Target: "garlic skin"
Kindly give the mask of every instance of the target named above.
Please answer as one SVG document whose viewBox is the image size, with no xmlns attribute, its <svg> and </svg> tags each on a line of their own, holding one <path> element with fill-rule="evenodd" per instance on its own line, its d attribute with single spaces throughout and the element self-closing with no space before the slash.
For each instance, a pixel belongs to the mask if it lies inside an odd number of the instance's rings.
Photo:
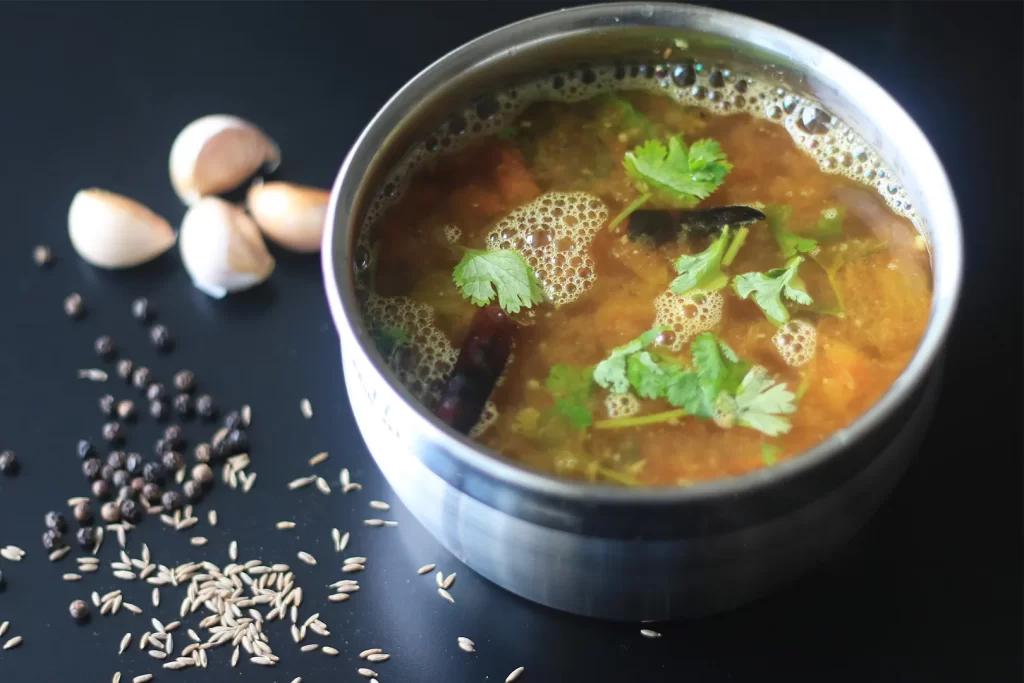
<svg viewBox="0 0 1024 683">
<path fill-rule="evenodd" d="M 283 182 L 256 183 L 248 190 L 247 205 L 250 213 L 265 235 L 283 248 L 302 253 L 314 253 L 320 251 L 330 193 L 326 190 Z"/>
<path fill-rule="evenodd" d="M 196 202 L 184 215 L 179 234 L 179 248 L 183 263 L 196 287 L 212 297 L 222 298 L 228 293 L 248 289 L 266 280 L 274 270 L 275 260 L 267 249 L 257 226 L 241 208 L 217 197 L 205 197 Z"/>
<path fill-rule="evenodd" d="M 130 268 L 152 260 L 164 253 L 175 244 L 176 236 L 168 222 L 142 204 L 125 196 L 97 188 L 90 188 L 78 191 L 70 204 L 68 215 L 68 231 L 73 247 L 82 258 L 93 266 L 109 269 Z"/>
<path fill-rule="evenodd" d="M 279 148 L 263 131 L 253 124 L 238 117 L 227 115 L 208 115 L 193 121 L 180 132 L 172 145 L 169 160 L 170 179 L 175 192 L 186 205 L 191 205 L 204 196 L 226 192 L 238 187 L 261 168 L 271 173 L 279 165 L 281 157 Z"/>
</svg>

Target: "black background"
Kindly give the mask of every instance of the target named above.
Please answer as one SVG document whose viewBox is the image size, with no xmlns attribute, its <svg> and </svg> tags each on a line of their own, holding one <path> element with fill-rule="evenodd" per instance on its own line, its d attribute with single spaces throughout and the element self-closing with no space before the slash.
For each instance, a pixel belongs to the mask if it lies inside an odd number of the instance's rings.
<svg viewBox="0 0 1024 683">
<path fill-rule="evenodd" d="M 284 149 L 284 179 L 327 187 L 358 131 L 393 91 L 432 60 L 485 30 L 555 7 L 537 4 L 378 3 L 329 4 L 0 4 L 0 302 L 0 447 L 16 449 L 25 465 L 19 478 L 0 480 L 0 544 L 15 543 L 30 553 L 20 565 L 0 560 L 9 587 L 0 596 L 0 618 L 26 639 L 22 648 L 0 653 L 0 681 L 108 681 L 116 669 L 129 676 L 153 670 L 159 681 L 255 680 L 356 681 L 357 651 L 379 645 L 395 655 L 377 668 L 382 682 L 501 681 L 513 667 L 526 665 L 525 681 L 1009 681 L 1021 678 L 1021 291 L 1022 13 L 1020 3 L 747 3 L 722 6 L 775 23 L 819 42 L 866 71 L 902 103 L 935 145 L 957 192 L 966 232 L 967 264 L 963 301 L 951 342 L 939 413 L 918 460 L 887 504 L 849 548 L 810 578 L 749 608 L 701 621 L 660 625 L 664 639 L 645 641 L 634 624 L 609 624 L 561 615 L 514 598 L 460 567 L 396 504 L 397 529 L 363 528 L 371 497 L 393 501 L 354 427 L 342 386 L 337 341 L 326 309 L 317 258 L 279 254 L 278 271 L 266 286 L 218 302 L 191 288 L 174 251 L 142 269 L 120 273 L 99 272 L 77 260 L 66 237 L 66 210 L 76 189 L 98 185 L 138 198 L 176 225 L 184 211 L 167 183 L 166 154 L 179 128 L 203 113 L 230 112 L 258 121 Z M 77 585 L 59 580 L 74 562 L 48 563 L 39 542 L 43 512 L 86 490 L 72 451 L 79 437 L 99 438 L 98 396 L 107 389 L 128 397 L 133 390 L 75 380 L 75 369 L 93 366 L 92 339 L 109 332 L 126 355 L 153 367 L 165 383 L 178 367 L 190 366 L 223 406 L 252 403 L 255 488 L 247 495 L 220 487 L 202 508 L 198 532 L 211 538 L 208 548 L 190 548 L 184 535 L 150 520 L 129 537 L 133 557 L 147 540 L 159 562 L 208 557 L 225 564 L 227 542 L 237 538 L 243 557 L 292 563 L 307 594 L 303 615 L 320 610 L 342 655 L 299 654 L 282 623 L 269 629 L 280 667 L 227 669 L 228 649 L 213 650 L 209 671 L 165 672 L 136 648 L 117 658 L 118 640 L 129 629 L 138 639 L 153 614 L 172 620 L 177 602 L 167 590 L 159 612 L 149 607 L 147 586 L 124 584 L 127 596 L 147 610 L 144 618 L 122 613 L 76 627 L 66 612 L 69 600 L 116 586 L 108 568 Z M 362 589 L 346 604 L 327 604 L 325 585 L 341 576 L 327 533 L 334 525 L 354 533 L 349 552 L 370 557 Z M 285 491 L 284 481 L 308 472 L 307 457 L 323 449 L 332 455 L 320 469 L 333 484 L 343 463 L 366 488 L 348 496 Z M 174 354 L 158 358 L 127 311 L 131 298 L 148 295 L 178 342 Z M 414 574 L 427 561 L 459 573 L 452 606 L 436 597 L 432 577 Z M 70 290 L 83 293 L 91 312 L 81 323 L 64 318 L 60 302 Z M 130 447 L 147 453 L 158 428 L 147 419 L 130 429 Z M 30 261 L 31 246 L 50 243 L 57 257 L 52 271 L 39 272 Z M 310 397 L 317 415 L 305 422 L 297 409 L 301 396 Z M 315 569 L 293 560 L 301 548 L 321 558 Z M 455 638 L 474 638 L 479 654 L 460 653 Z M 219 509 L 221 524 L 212 530 L 204 519 L 207 507 Z M 273 530 L 278 518 L 300 522 L 293 533 Z M 189 435 L 209 437 L 210 428 L 190 424 Z M 105 564 L 116 557 L 109 539 L 101 554 Z"/>
</svg>

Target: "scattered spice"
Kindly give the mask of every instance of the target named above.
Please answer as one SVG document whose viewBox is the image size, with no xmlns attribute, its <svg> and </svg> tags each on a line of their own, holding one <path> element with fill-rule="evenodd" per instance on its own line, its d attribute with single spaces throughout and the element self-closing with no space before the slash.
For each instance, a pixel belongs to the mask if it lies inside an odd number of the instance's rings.
<svg viewBox="0 0 1024 683">
<path fill-rule="evenodd" d="M 111 337 L 107 335 L 104 335 L 97 338 L 94 343 L 94 350 L 99 357 L 106 359 L 111 357 L 115 353 L 115 348 Z"/>
<path fill-rule="evenodd" d="M 115 502 L 111 501 L 104 504 L 101 508 L 101 518 L 108 523 L 116 523 L 120 521 L 121 515 L 120 506 Z"/>
<path fill-rule="evenodd" d="M 52 253 L 49 247 L 45 245 L 36 245 L 33 250 L 33 260 L 36 265 L 41 268 L 49 266 L 52 262 Z"/>
<path fill-rule="evenodd" d="M 120 359 L 116 365 L 116 374 L 122 379 L 130 382 L 134 368 L 134 364 L 132 360 L 128 359 Z"/>
<path fill-rule="evenodd" d="M 144 296 L 134 299 L 131 305 L 131 313 L 132 317 L 141 322 L 149 320 L 152 314 L 151 308 L 148 300 Z"/>
<path fill-rule="evenodd" d="M 205 420 L 213 419 L 216 415 L 216 408 L 212 397 L 207 394 L 202 394 L 195 398 L 195 411 L 198 416 Z"/>
<path fill-rule="evenodd" d="M 152 381 L 152 373 L 150 369 L 144 366 L 140 366 L 133 371 L 132 378 L 132 383 L 134 387 L 145 391 Z"/>
<path fill-rule="evenodd" d="M 182 417 L 187 417 L 191 416 L 193 412 L 192 399 L 190 395 L 185 393 L 180 393 L 174 396 L 172 404 L 174 410 L 176 414 Z"/>
<path fill-rule="evenodd" d="M 166 397 L 166 393 L 164 385 L 158 382 L 153 382 L 146 387 L 145 392 L 146 398 L 151 401 L 161 399 Z"/>
<path fill-rule="evenodd" d="M 107 416 L 112 416 L 114 412 L 116 404 L 115 398 L 109 394 L 101 396 L 98 402 L 98 405 L 102 413 Z"/>
<path fill-rule="evenodd" d="M 69 607 L 69 611 L 72 617 L 77 621 L 83 621 L 87 619 L 89 615 L 89 608 L 87 603 L 84 600 L 78 599 L 72 602 Z"/>
<path fill-rule="evenodd" d="M 94 527 L 90 526 L 81 526 L 76 533 L 76 540 L 82 549 L 87 552 L 90 551 L 96 542 L 96 535 Z"/>
<path fill-rule="evenodd" d="M 149 407 L 150 416 L 159 421 L 162 421 L 166 419 L 170 409 L 166 402 L 162 400 L 155 400 L 150 402 Z"/>
<path fill-rule="evenodd" d="M 169 333 L 166 327 L 161 324 L 156 324 L 151 327 L 149 333 L 150 341 L 158 350 L 165 351 L 169 351 L 172 346 L 172 341 Z"/>
<path fill-rule="evenodd" d="M 92 508 L 88 500 L 77 503 L 73 509 L 73 515 L 78 522 L 82 524 L 88 524 L 92 522 L 93 518 L 93 513 Z"/>
<path fill-rule="evenodd" d="M 14 452 L 10 450 L 5 450 L 0 453 L 0 474 L 8 476 L 12 476 L 16 475 L 20 468 L 20 464 Z"/>
<path fill-rule="evenodd" d="M 300 402 L 300 410 L 304 418 L 308 419 L 312 418 L 313 414 L 312 406 L 308 398 L 303 398 Z"/>
<path fill-rule="evenodd" d="M 133 420 L 136 416 L 135 403 L 129 400 L 123 400 L 118 402 L 116 408 L 116 415 L 122 420 Z"/>
<path fill-rule="evenodd" d="M 111 443 L 119 443 L 123 441 L 124 437 L 123 430 L 121 424 L 117 422 L 108 422 L 103 425 L 102 431 L 102 435 L 105 440 Z"/>
<path fill-rule="evenodd" d="M 64 299 L 63 308 L 66 315 L 73 318 L 80 318 L 84 316 L 86 310 L 84 301 L 78 293 L 72 293 Z"/>
</svg>

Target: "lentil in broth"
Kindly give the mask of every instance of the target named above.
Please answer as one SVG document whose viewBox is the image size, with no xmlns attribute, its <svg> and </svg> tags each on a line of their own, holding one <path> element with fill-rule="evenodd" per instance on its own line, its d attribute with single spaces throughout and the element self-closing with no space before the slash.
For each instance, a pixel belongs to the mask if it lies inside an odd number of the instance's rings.
<svg viewBox="0 0 1024 683">
<path fill-rule="evenodd" d="M 434 310 L 433 323 L 454 347 L 439 356 L 438 372 L 447 372 L 478 308 L 462 296 L 451 275 L 463 256 L 461 247 L 484 249 L 497 221 L 548 192 L 584 192 L 603 203 L 608 213 L 586 250 L 594 264 L 577 271 L 578 299 L 558 307 L 546 302 L 519 311 L 515 350 L 491 399 L 496 411 L 477 438 L 481 443 L 532 468 L 567 477 L 632 485 L 677 485 L 743 474 L 797 455 L 854 421 L 887 390 L 912 357 L 928 323 L 931 294 L 931 272 L 926 244 L 910 221 L 893 213 L 873 189 L 821 169 L 782 126 L 746 114 L 714 114 L 650 93 L 629 91 L 574 103 L 540 102 L 529 105 L 510 126 L 418 171 L 404 195 L 376 222 L 371 237 L 377 256 L 372 285 L 377 297 L 407 297 Z M 781 299 L 802 332 L 801 364 L 787 363 L 773 339 L 778 329 L 752 298 L 741 299 L 731 285 L 720 289 L 720 320 L 713 309 L 700 331 L 709 330 L 745 362 L 762 367 L 797 396 L 788 432 L 775 435 L 687 415 L 632 427 L 608 418 L 605 388 L 594 387 L 587 403 L 594 420 L 585 430 L 556 422 L 539 429 L 537 420 L 556 404 L 545 383 L 554 365 L 593 366 L 655 325 L 655 301 L 667 292 L 677 274 L 672 263 L 682 255 L 703 253 L 716 237 L 688 236 L 661 246 L 627 237 L 628 218 L 612 232 L 607 224 L 639 196 L 622 161 L 625 154 L 650 139 L 665 140 L 679 134 L 687 144 L 706 137 L 717 141 L 734 168 L 699 208 L 734 205 L 791 207 L 786 230 L 808 237 L 825 209 L 844 210 L 841 237 L 806 253 L 798 272 L 813 305 Z M 787 261 L 766 221 L 754 223 L 726 271 L 733 276 L 782 268 Z M 688 364 L 690 343 L 665 330 L 651 350 Z M 668 399 L 620 398 L 640 417 L 674 410 Z M 691 301 L 676 312 L 693 317 L 700 307 Z M 542 230 L 531 233 L 534 240 L 552 239 Z M 413 345 L 427 339 L 413 334 Z"/>
</svg>

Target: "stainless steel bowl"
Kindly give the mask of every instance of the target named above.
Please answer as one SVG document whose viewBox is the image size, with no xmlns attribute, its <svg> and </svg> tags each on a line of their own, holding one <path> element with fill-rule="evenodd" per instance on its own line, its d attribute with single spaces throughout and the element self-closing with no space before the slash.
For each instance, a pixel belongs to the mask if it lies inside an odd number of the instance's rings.
<svg viewBox="0 0 1024 683">
<path fill-rule="evenodd" d="M 404 86 L 371 121 L 345 159 L 333 189 L 322 253 L 327 295 L 340 338 L 346 386 L 360 430 L 381 470 L 405 505 L 444 546 L 475 571 L 520 596 L 562 610 L 598 617 L 635 620 L 696 616 L 730 608 L 767 593 L 809 569 L 850 538 L 879 505 L 905 469 L 930 418 L 939 385 L 941 351 L 959 295 L 962 261 L 961 230 L 955 200 L 942 166 L 922 132 L 891 97 L 863 73 L 823 48 L 768 24 L 731 13 L 684 5 L 630 3 L 582 7 L 525 20 L 478 38 L 435 62 Z M 367 208 L 387 172 L 425 133 L 470 97 L 554 68 L 650 59 L 678 39 L 687 40 L 690 54 L 725 63 L 814 98 L 868 141 L 900 178 L 923 223 L 931 248 L 935 284 L 930 323 L 916 355 L 885 396 L 855 423 L 800 456 L 760 472 L 684 488 L 626 489 L 564 481 L 526 469 L 440 424 L 396 380 L 369 338 L 357 301 L 353 261 L 355 237 Z"/>
</svg>

